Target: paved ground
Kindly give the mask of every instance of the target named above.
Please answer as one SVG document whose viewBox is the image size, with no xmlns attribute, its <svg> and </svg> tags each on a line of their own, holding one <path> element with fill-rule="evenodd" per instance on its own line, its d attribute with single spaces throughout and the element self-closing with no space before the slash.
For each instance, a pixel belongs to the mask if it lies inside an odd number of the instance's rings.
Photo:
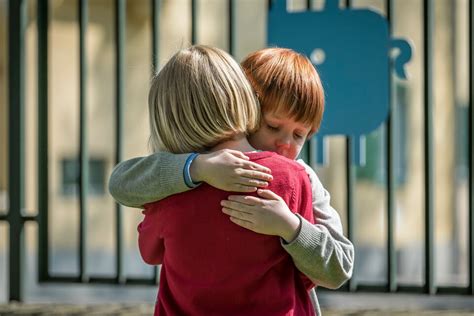
<svg viewBox="0 0 474 316">
<path fill-rule="evenodd" d="M 93 305 L 75 305 L 53 304 L 10 304 L 6 305 L 0 305 L 0 316 L 21 315 L 46 315 L 50 316 L 69 315 L 73 316 L 86 315 L 130 315 L 130 316 L 134 315 L 138 316 L 143 315 L 153 315 L 153 306 L 144 304 L 142 305 L 138 304 L 130 305 L 115 304 Z"/>
<path fill-rule="evenodd" d="M 76 305 L 57 304 L 4 304 L 0 306 L 0 316 L 21 315 L 49 315 L 47 316 L 72 315 L 76 316 L 83 315 L 105 315 L 109 316 L 116 315 L 129 315 L 131 316 L 152 315 L 153 310 L 153 306 L 148 304 L 135 304 L 131 305 L 123 304 Z M 405 315 L 416 316 L 429 316 L 442 315 L 461 316 L 474 315 L 474 312 L 463 310 L 445 310 L 441 311 L 399 310 L 338 310 L 326 309 L 322 311 L 324 316 L 376 316 L 380 315 L 397 316 Z"/>
<path fill-rule="evenodd" d="M 0 299 L 0 316 L 15 315 L 72 315 L 76 316 L 83 315 L 152 315 L 156 292 L 156 288 L 148 286 L 102 286 L 55 285 L 50 284 L 29 287 L 25 298 L 26 304 L 7 304 L 6 299 Z M 447 315 L 458 316 L 474 315 L 474 296 L 464 295 L 442 295 L 370 293 L 351 293 L 328 291 L 319 291 L 318 295 L 323 311 L 323 316 L 340 316 L 344 315 L 357 316 L 400 315 L 419 316 Z"/>
<path fill-rule="evenodd" d="M 7 304 L 7 263 L 6 258 L 0 251 L 0 316 L 7 315 L 135 315 L 152 315 L 153 309 L 152 305 L 156 298 L 157 286 L 123 286 L 100 284 L 71 284 L 37 283 L 36 266 L 36 256 L 28 256 L 24 288 L 24 297 L 26 304 Z M 434 295 L 417 294 L 353 293 L 326 291 L 321 289 L 317 293 L 325 316 L 337 316 L 348 315 L 352 316 L 405 315 L 416 315 L 425 316 L 444 315 L 461 316 L 470 315 L 474 316 L 474 296 L 464 295 Z M 151 269 L 141 271 L 142 263 L 135 265 L 128 263 L 128 271 L 140 271 L 146 276 L 151 275 Z M 74 266 L 74 262 L 66 262 L 64 266 Z M 128 257 L 136 257 L 136 254 L 128 254 Z M 74 255 L 63 257 L 75 259 Z M 143 277 L 141 273 L 137 276 Z M 101 262 L 92 262 L 98 264 Z"/>
</svg>

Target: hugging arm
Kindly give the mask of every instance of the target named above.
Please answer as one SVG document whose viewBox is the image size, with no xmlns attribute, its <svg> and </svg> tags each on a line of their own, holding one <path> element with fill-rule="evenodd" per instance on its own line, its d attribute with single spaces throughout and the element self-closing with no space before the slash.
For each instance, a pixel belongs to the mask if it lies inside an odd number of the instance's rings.
<svg viewBox="0 0 474 316">
<path fill-rule="evenodd" d="M 313 170 L 308 166 L 303 163 L 311 181 L 313 200 L 313 210 L 315 221 L 315 225 L 302 218 L 301 227 L 299 234 L 292 242 L 283 246 L 293 258 L 296 266 L 304 273 L 313 280 L 316 280 L 318 285 L 333 289 L 340 287 L 346 281 L 352 276 L 354 261 L 354 248 L 352 243 L 343 234 L 342 226 L 340 218 L 338 214 L 330 204 L 330 195 L 324 188 Z"/>
<path fill-rule="evenodd" d="M 307 243 L 317 236 L 312 236 L 313 231 L 310 231 L 308 236 L 306 225 L 310 225 L 314 222 L 312 206 L 312 191 L 310 182 L 305 171 L 301 169 L 297 178 L 299 181 L 297 185 L 291 186 L 292 197 L 287 206 L 285 200 L 270 190 L 257 190 L 258 196 L 230 195 L 228 199 L 221 202 L 222 207 L 222 212 L 230 216 L 231 221 L 240 226 L 261 234 L 272 235 L 281 237 L 282 244 L 292 257 L 296 266 L 305 276 L 303 279 L 306 285 L 312 282 L 308 282 L 308 277 L 314 284 L 317 274 L 317 269 L 311 265 L 311 254 L 307 251 L 303 251 L 299 248 L 314 247 L 314 243 Z M 293 212 L 289 209 L 296 210 Z"/>
<path fill-rule="evenodd" d="M 293 201 L 289 204 L 291 208 L 295 210 L 295 214 L 299 217 L 300 221 L 299 229 L 291 243 L 297 242 L 302 236 L 303 222 L 314 223 L 315 219 L 313 214 L 312 205 L 312 190 L 310 182 L 305 172 L 301 171 L 300 174 L 300 185 L 294 190 Z M 296 267 L 300 272 L 301 277 L 305 285 L 308 290 L 318 283 L 316 278 L 311 274 L 309 268 L 306 272 L 304 267 L 299 264 L 300 261 L 304 262 L 308 258 L 298 257 L 295 261 L 295 257 L 289 252 L 293 259 Z M 283 245 L 287 244 L 285 240 L 281 240 Z M 303 256 L 308 254 L 299 254 Z"/>
<path fill-rule="evenodd" d="M 160 200 L 174 194 L 186 191 L 190 189 L 186 184 L 182 175 L 182 171 L 187 158 L 190 154 L 173 154 L 166 152 L 159 152 L 149 156 L 135 158 L 121 162 L 114 169 L 109 180 L 109 190 L 111 194 L 118 203 L 127 206 L 140 208 L 145 204 Z"/>
<path fill-rule="evenodd" d="M 185 183 L 183 173 L 186 161 L 191 154 L 174 154 L 166 152 L 159 152 L 149 156 L 136 158 L 121 162 L 115 167 L 109 181 L 109 191 L 117 202 L 127 206 L 140 208 L 145 204 L 161 200 L 171 195 L 183 192 L 192 189 Z M 195 182 L 206 182 L 212 186 L 226 191 L 245 192 L 253 192 L 258 187 L 264 187 L 272 178 L 269 169 L 248 160 L 247 156 L 236 150 L 223 149 L 212 153 L 198 155 L 193 161 L 189 169 L 191 178 Z"/>
<path fill-rule="evenodd" d="M 308 204 L 313 213 L 315 224 L 302 215 L 305 206 L 299 205 L 296 209 L 300 225 L 291 238 L 286 238 L 281 232 L 283 226 L 277 224 L 288 222 L 294 215 L 284 201 L 274 193 L 268 190 L 261 190 L 257 192 L 260 197 L 254 197 L 239 195 L 232 195 L 222 202 L 224 213 L 230 216 L 232 221 L 238 225 L 256 232 L 264 234 L 277 235 L 281 237 L 282 246 L 291 256 L 297 268 L 316 284 L 329 288 L 334 289 L 339 287 L 352 276 L 354 257 L 354 248 L 352 244 L 343 234 L 342 225 L 338 213 L 330 206 L 330 195 L 324 188 L 314 172 L 309 166 L 305 166 L 306 173 L 304 178 L 311 180 L 310 194 L 312 195 L 312 203 Z"/>
</svg>

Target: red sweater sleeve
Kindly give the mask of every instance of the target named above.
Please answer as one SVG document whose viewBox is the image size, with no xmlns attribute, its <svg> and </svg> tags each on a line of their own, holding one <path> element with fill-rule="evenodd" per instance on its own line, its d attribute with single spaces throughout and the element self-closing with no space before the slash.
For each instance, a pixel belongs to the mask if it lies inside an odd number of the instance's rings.
<svg viewBox="0 0 474 316">
<path fill-rule="evenodd" d="M 162 221 L 159 217 L 160 212 L 151 205 L 146 207 L 143 213 L 145 216 L 142 222 L 138 226 L 138 243 L 141 256 L 145 263 L 152 265 L 162 264 L 164 252 L 164 240 L 162 237 L 162 226 L 158 224 Z"/>
</svg>

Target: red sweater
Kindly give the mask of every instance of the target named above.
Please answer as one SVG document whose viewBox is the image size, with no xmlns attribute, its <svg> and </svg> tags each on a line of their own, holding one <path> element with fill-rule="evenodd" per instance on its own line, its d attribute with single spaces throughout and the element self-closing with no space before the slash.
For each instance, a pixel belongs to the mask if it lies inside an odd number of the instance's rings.
<svg viewBox="0 0 474 316">
<path fill-rule="evenodd" d="M 220 190 L 203 183 L 196 189 L 171 196 L 158 202 L 147 205 L 144 213 L 146 218 L 138 225 L 139 237 L 139 246 L 142 258 L 148 264 L 162 264 L 158 296 L 154 315 L 259 315 L 315 315 L 304 283 L 308 282 L 295 267 L 291 258 L 281 246 L 279 237 L 259 234 L 243 228 L 231 222 L 228 215 L 221 212 L 220 202 L 228 197 L 231 193 Z M 313 222 L 311 187 L 305 169 L 295 162 L 271 152 L 247 153 L 251 160 L 270 168 L 274 179 L 268 188 L 282 197 L 292 211 Z"/>
</svg>

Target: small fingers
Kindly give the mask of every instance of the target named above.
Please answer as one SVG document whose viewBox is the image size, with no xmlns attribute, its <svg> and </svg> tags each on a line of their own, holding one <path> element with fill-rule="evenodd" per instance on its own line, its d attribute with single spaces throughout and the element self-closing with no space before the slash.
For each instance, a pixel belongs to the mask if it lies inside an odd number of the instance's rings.
<svg viewBox="0 0 474 316">
<path fill-rule="evenodd" d="M 238 201 L 222 200 L 221 202 L 221 206 L 227 208 L 237 211 L 250 213 L 250 212 L 247 208 L 248 206 L 252 206 L 252 204 L 245 203 Z"/>
<path fill-rule="evenodd" d="M 232 195 L 228 196 L 228 201 L 230 201 L 247 205 L 251 206 L 256 205 L 261 205 L 263 202 L 260 198 L 252 196 L 236 195 Z"/>
<path fill-rule="evenodd" d="M 251 230 L 253 230 L 254 226 L 252 222 L 247 221 L 236 218 L 231 216 L 230 219 L 232 222 L 244 228 Z"/>
<path fill-rule="evenodd" d="M 257 191 L 258 188 L 255 186 L 249 186 L 237 183 L 233 183 L 225 190 L 235 192 L 249 193 Z"/>
<path fill-rule="evenodd" d="M 258 195 L 263 198 L 268 199 L 275 200 L 279 200 L 282 198 L 276 194 L 272 191 L 270 190 L 258 189 L 257 192 Z"/>
<path fill-rule="evenodd" d="M 274 177 L 270 174 L 256 170 L 252 170 L 241 168 L 236 170 L 236 172 L 239 176 L 251 179 L 265 181 L 272 181 Z"/>
<path fill-rule="evenodd" d="M 243 168 L 247 170 L 252 170 L 267 174 L 267 175 L 271 175 L 271 169 L 268 168 L 254 162 L 248 161 L 243 164 L 242 167 Z"/>
<path fill-rule="evenodd" d="M 235 150 L 231 150 L 230 149 L 226 150 L 226 151 L 238 158 L 243 159 L 248 161 L 249 159 L 249 157 L 244 154 L 243 153 L 243 152 Z"/>
<path fill-rule="evenodd" d="M 222 210 L 223 213 L 235 218 L 242 220 L 250 221 L 251 215 L 251 214 L 245 212 L 237 211 L 236 210 L 225 207 L 223 207 Z"/>
<path fill-rule="evenodd" d="M 239 180 L 239 184 L 255 187 L 267 187 L 269 183 L 267 181 L 263 181 L 249 178 L 243 177 L 242 176 Z"/>
</svg>

